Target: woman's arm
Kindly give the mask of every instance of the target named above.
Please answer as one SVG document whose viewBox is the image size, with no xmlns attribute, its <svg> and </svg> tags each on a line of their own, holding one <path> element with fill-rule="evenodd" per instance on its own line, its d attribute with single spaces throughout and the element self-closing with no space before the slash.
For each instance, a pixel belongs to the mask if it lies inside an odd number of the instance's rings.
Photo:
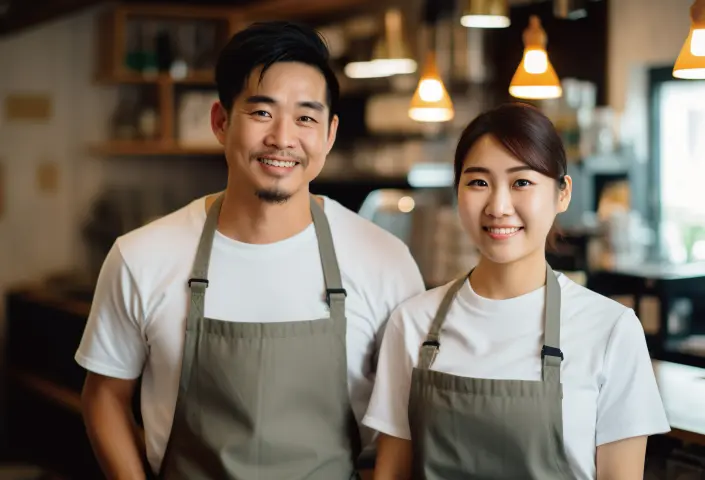
<svg viewBox="0 0 705 480">
<path fill-rule="evenodd" d="M 412 450 L 411 441 L 391 436 L 384 434 L 380 434 L 377 447 L 377 455 L 373 480 L 410 480 L 412 471 Z"/>
<path fill-rule="evenodd" d="M 597 480 L 642 480 L 644 477 L 644 469 L 647 440 L 648 436 L 639 436 L 597 446 L 596 459 Z"/>
</svg>

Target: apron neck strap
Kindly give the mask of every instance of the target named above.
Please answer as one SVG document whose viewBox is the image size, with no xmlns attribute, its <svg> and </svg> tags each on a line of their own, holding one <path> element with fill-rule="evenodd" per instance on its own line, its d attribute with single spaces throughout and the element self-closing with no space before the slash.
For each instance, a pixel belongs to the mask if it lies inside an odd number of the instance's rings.
<svg viewBox="0 0 705 480">
<path fill-rule="evenodd" d="M 310 199 L 310 206 L 318 243 L 326 290 L 326 300 L 329 306 L 331 315 L 344 315 L 346 292 L 343 288 L 341 277 L 333 242 L 329 223 L 323 210 L 311 194 Z M 213 241 L 225 193 L 220 193 L 209 209 L 199 242 L 188 285 L 192 294 L 193 303 L 197 308 L 193 308 L 196 317 L 204 316 L 203 297 L 208 286 L 208 271 Z"/>
<path fill-rule="evenodd" d="M 544 343 L 541 353 L 542 359 L 542 380 L 553 383 L 560 384 L 560 366 L 563 359 L 563 354 L 560 348 L 560 325 L 561 293 L 559 285 L 554 272 L 546 262 L 546 289 L 545 312 Z"/>
<path fill-rule="evenodd" d="M 541 351 L 542 363 L 542 380 L 558 384 L 560 383 L 560 366 L 564 356 L 560 348 L 560 320 L 561 298 L 560 286 L 551 267 L 546 262 L 545 324 L 544 329 L 544 344 Z M 426 370 L 430 368 L 440 348 L 440 331 L 453 301 L 458 292 L 469 278 L 470 273 L 454 282 L 444 296 L 435 316 L 430 329 L 421 348 L 419 362 L 419 368 Z"/>
<path fill-rule="evenodd" d="M 443 298 L 434 318 L 433 322 L 424 342 L 421 347 L 419 363 L 419 367 L 425 370 L 430 368 L 440 348 L 440 330 L 446 318 L 451 305 L 456 295 L 462 287 L 470 274 L 458 279 L 453 283 Z"/>
<path fill-rule="evenodd" d="M 202 230 L 192 269 L 191 275 L 188 284 L 192 292 L 196 292 L 203 293 L 208 285 L 208 270 L 214 235 L 217 229 L 217 224 L 223 201 L 224 193 L 221 193 L 215 200 L 208 211 L 205 223 Z"/>
<path fill-rule="evenodd" d="M 323 208 L 317 203 L 314 196 L 310 194 L 310 206 L 317 239 L 326 289 L 326 301 L 329 305 L 331 317 L 338 318 L 345 315 L 345 305 L 346 291 L 343 286 L 330 226 Z"/>
</svg>

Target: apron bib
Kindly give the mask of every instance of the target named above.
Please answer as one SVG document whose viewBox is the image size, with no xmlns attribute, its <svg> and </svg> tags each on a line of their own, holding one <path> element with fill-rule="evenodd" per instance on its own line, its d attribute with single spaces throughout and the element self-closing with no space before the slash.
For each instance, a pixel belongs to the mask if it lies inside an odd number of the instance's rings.
<svg viewBox="0 0 705 480">
<path fill-rule="evenodd" d="M 452 285 L 442 301 L 420 352 L 419 366 L 413 370 L 409 406 L 409 420 L 412 438 L 414 479 L 433 480 L 502 479 L 533 480 L 574 479 L 564 450 L 562 426 L 562 386 L 560 380 L 560 367 L 563 355 L 560 349 L 560 287 L 552 269 L 547 265 L 546 303 L 544 343 L 542 351 L 542 377 L 540 381 L 500 380 L 462 377 L 431 370 L 434 359 L 442 345 L 440 332 L 452 302 L 468 277 L 460 279 Z"/>
<path fill-rule="evenodd" d="M 191 298 L 186 327 L 179 388 L 172 428 L 159 477 L 168 480 L 347 480 L 356 476 L 355 463 L 360 450 L 359 430 L 350 403 L 347 379 L 345 292 L 343 288 L 329 225 L 322 209 L 311 196 L 311 208 L 324 275 L 330 317 L 314 320 L 268 323 L 249 323 L 225 321 L 204 317 L 205 296 L 208 285 L 208 268 L 214 236 L 223 199 L 222 193 L 209 210 L 198 248 L 189 284 Z"/>
</svg>

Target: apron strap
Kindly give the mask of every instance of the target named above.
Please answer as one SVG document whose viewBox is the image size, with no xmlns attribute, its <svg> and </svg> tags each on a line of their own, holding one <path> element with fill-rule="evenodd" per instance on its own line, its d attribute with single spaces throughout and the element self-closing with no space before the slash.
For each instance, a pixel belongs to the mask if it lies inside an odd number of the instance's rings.
<svg viewBox="0 0 705 480">
<path fill-rule="evenodd" d="M 194 329 L 204 315 L 205 291 L 208 286 L 208 271 L 213 241 L 223 200 L 225 194 L 220 194 L 209 209 L 201 235 L 190 277 L 188 283 L 191 293 L 191 307 L 188 314 L 187 329 Z M 310 206 L 318 243 L 326 289 L 326 300 L 329 306 L 331 316 L 336 315 L 344 316 L 346 292 L 343 288 L 341 277 L 328 220 L 323 210 L 311 195 Z"/>
<path fill-rule="evenodd" d="M 208 272 L 213 240 L 217 227 L 218 220 L 224 196 L 222 192 L 215 200 L 208 211 L 206 221 L 201 233 L 200 239 L 188 284 L 191 294 L 190 308 L 188 309 L 187 324 L 186 328 L 189 330 L 195 329 L 204 315 L 205 291 L 208 286 Z"/>
<path fill-rule="evenodd" d="M 563 358 L 563 354 L 560 348 L 560 325 L 561 293 L 559 285 L 554 272 L 547 262 L 546 267 L 546 289 L 545 312 L 544 343 L 541 353 L 542 361 L 542 380 L 560 385 L 560 368 Z"/>
<path fill-rule="evenodd" d="M 329 305 L 331 317 L 345 315 L 345 306 L 346 292 L 342 285 L 342 281 L 332 236 L 329 223 L 323 209 L 316 201 L 314 196 L 310 194 L 310 203 L 312 216 L 318 242 L 319 250 L 326 289 L 326 301 Z"/>
<path fill-rule="evenodd" d="M 561 293 L 559 285 L 554 272 L 547 262 L 546 267 L 546 278 L 544 344 L 541 351 L 542 363 L 542 380 L 560 385 L 560 366 L 564 356 L 560 348 L 560 325 Z M 430 368 L 440 348 L 440 331 L 457 292 L 461 289 L 469 275 L 469 274 L 454 282 L 446 293 L 440 305 L 424 342 L 421 347 L 418 367 L 425 370 Z"/>
<path fill-rule="evenodd" d="M 430 368 L 440 348 L 440 331 L 452 303 L 457 293 L 463 286 L 469 275 L 467 275 L 456 280 L 447 291 L 437 311 L 429 331 L 424 342 L 421 347 L 419 363 L 419 368 L 426 370 Z"/>
</svg>

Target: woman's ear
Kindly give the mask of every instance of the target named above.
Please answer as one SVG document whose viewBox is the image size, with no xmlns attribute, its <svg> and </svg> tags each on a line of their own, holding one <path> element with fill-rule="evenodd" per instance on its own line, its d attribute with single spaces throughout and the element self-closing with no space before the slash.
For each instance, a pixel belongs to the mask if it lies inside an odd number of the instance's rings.
<svg viewBox="0 0 705 480">
<path fill-rule="evenodd" d="M 569 175 L 565 175 L 563 188 L 559 190 L 558 209 L 558 213 L 563 213 L 568 209 L 572 196 L 572 186 L 573 184 L 572 179 Z"/>
</svg>

